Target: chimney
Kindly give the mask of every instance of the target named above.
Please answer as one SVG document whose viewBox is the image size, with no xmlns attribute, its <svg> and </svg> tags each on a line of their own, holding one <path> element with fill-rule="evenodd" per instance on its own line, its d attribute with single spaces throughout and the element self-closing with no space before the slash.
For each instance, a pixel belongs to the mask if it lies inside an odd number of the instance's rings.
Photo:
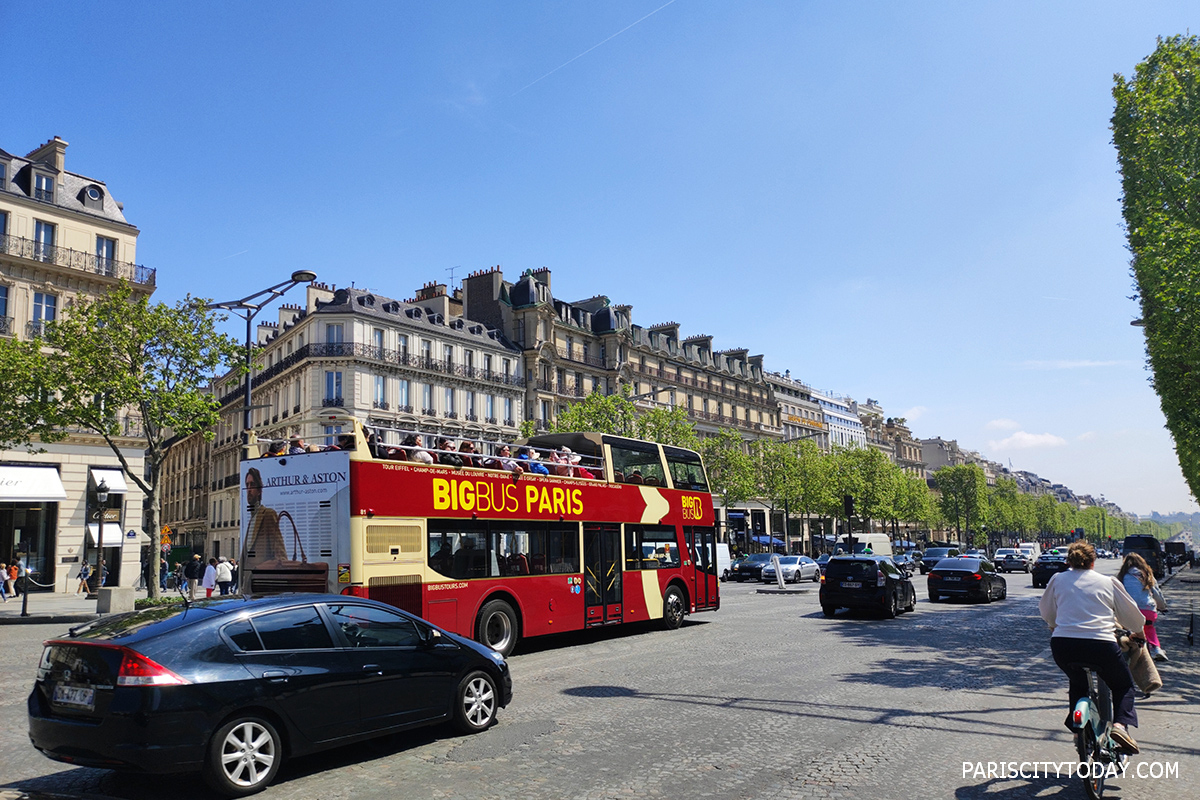
<svg viewBox="0 0 1200 800">
<path fill-rule="evenodd" d="M 68 143 L 56 135 L 51 139 L 25 156 L 27 159 L 51 165 L 60 173 L 65 170 L 65 153 Z"/>
</svg>

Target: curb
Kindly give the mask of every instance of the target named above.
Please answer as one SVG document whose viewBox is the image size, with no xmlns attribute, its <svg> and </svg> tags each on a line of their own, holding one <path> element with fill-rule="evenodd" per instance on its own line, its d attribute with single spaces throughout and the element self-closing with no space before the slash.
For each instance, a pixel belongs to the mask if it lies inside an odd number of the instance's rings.
<svg viewBox="0 0 1200 800">
<path fill-rule="evenodd" d="M 768 587 L 764 588 L 759 588 L 755 591 L 759 594 L 776 595 L 795 595 L 808 593 L 813 590 L 809 588 L 788 588 L 780 589 L 776 587 Z"/>
<path fill-rule="evenodd" d="M 99 619 L 104 616 L 96 613 L 78 613 L 74 614 L 31 614 L 25 618 L 18 615 L 10 615 L 0 616 L 0 625 L 33 624 L 62 624 L 87 622 Z"/>
</svg>

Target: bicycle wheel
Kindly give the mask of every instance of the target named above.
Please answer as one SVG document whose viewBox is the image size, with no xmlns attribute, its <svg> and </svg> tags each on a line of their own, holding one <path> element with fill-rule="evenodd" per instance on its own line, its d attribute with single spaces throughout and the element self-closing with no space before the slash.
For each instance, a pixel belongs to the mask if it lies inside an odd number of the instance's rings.
<svg viewBox="0 0 1200 800">
<path fill-rule="evenodd" d="M 1091 800 L 1101 800 L 1104 789 L 1106 765 L 1102 758 L 1102 754 L 1093 730 L 1089 723 L 1083 730 L 1075 732 L 1075 742 L 1081 770 L 1086 770 L 1082 777 L 1086 793 Z"/>
</svg>

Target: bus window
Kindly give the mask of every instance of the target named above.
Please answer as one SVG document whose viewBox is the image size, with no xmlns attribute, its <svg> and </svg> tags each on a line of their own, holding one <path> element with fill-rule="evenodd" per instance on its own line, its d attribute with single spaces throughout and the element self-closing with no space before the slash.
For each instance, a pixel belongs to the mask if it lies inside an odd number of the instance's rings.
<svg viewBox="0 0 1200 800">
<path fill-rule="evenodd" d="M 611 445 L 614 473 L 623 476 L 624 482 L 649 485 L 665 485 L 665 475 L 657 448 L 650 446 L 645 449 L 635 449 L 623 446 Z"/>
<path fill-rule="evenodd" d="M 654 569 L 679 566 L 680 561 L 676 530 L 673 526 L 626 525 L 626 568 L 630 570 L 643 569 Z"/>
<path fill-rule="evenodd" d="M 457 579 L 498 576 L 499 571 L 495 552 L 489 546 L 486 523 L 469 520 L 430 520 L 428 528 L 429 566 L 438 573 L 448 577 Z"/>
<path fill-rule="evenodd" d="M 676 450 L 672 448 L 668 450 L 664 448 L 674 487 L 678 489 L 708 492 L 708 486 L 704 470 L 698 455 L 689 451 Z"/>
</svg>

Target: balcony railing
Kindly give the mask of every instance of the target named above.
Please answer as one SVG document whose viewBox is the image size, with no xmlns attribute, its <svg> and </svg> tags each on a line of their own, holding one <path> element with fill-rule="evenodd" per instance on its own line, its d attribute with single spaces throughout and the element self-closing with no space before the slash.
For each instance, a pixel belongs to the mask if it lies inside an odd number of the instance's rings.
<svg viewBox="0 0 1200 800">
<path fill-rule="evenodd" d="M 605 368 L 605 364 L 604 359 L 577 351 L 573 348 L 569 349 L 560 345 L 555 347 L 557 352 L 561 358 L 599 368 Z"/>
<path fill-rule="evenodd" d="M 344 407 L 344 397 L 334 397 L 332 398 L 324 398 L 322 401 L 322 407 Z"/>
<path fill-rule="evenodd" d="M 54 202 L 54 189 L 46 189 L 36 188 L 34 196 L 36 200 L 52 203 Z"/>
<path fill-rule="evenodd" d="M 3 316 L 5 317 L 0 317 L 0 335 L 12 335 L 15 321 L 13 317 Z"/>
<path fill-rule="evenodd" d="M 389 410 L 389 403 L 385 401 L 375 400 L 373 403 L 373 408 L 386 411 Z"/>
<path fill-rule="evenodd" d="M 26 323 L 26 336 L 30 338 L 41 338 L 45 332 L 47 321 L 43 320 L 32 320 Z"/>
<path fill-rule="evenodd" d="M 151 268 L 111 259 L 84 252 L 9 235 L 0 235 L 0 253 L 89 273 L 117 278 L 123 278 L 134 284 L 153 287 L 156 283 L 156 270 Z"/>
<path fill-rule="evenodd" d="M 522 377 L 469 366 L 449 364 L 445 361 L 359 343 L 317 343 L 304 345 L 252 377 L 252 387 L 261 385 L 308 358 L 357 358 L 381 362 L 385 364 L 410 367 L 513 387 L 522 387 L 526 384 Z M 238 397 L 242 391 L 242 387 L 233 388 L 220 398 L 221 405 L 225 405 Z M 299 406 L 295 406 L 295 413 L 299 413 Z"/>
</svg>

